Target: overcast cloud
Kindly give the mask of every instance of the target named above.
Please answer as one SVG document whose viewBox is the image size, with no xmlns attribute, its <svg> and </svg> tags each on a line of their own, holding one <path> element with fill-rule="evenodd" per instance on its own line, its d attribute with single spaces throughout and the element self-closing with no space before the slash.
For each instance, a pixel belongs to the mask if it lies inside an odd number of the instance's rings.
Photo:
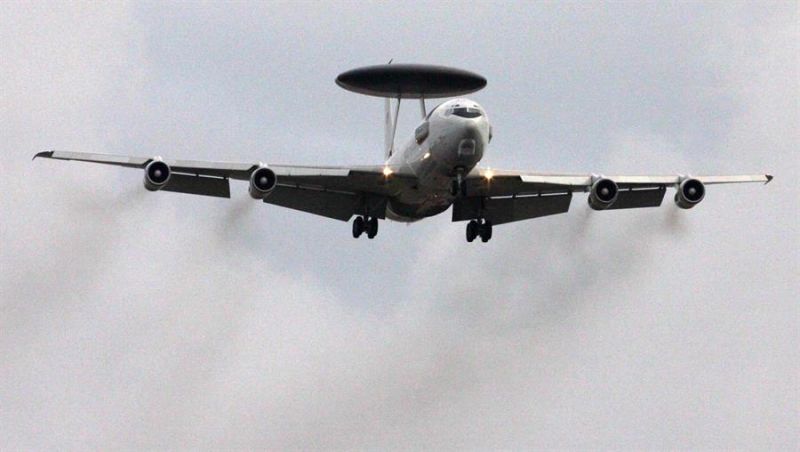
<svg viewBox="0 0 800 452">
<path fill-rule="evenodd" d="M 0 437 L 0 448 L 341 448 L 364 447 L 425 448 L 799 448 L 800 376 L 798 106 L 798 15 L 796 3 L 404 3 L 46 3 L 7 2 L 0 5 Z M 495 167 L 572 172 L 639 173 L 774 173 L 772 185 L 711 187 L 702 205 L 683 212 L 667 201 L 660 209 L 597 213 L 576 196 L 570 214 L 498 227 L 490 244 L 465 243 L 462 223 L 449 223 L 449 213 L 410 226 L 384 222 L 376 240 L 352 240 L 348 224 L 253 202 L 239 182 L 230 201 L 144 191 L 137 171 L 67 162 L 29 161 L 36 151 L 49 148 L 185 158 L 307 164 L 369 164 L 381 161 L 381 101 L 345 92 L 332 83 L 338 72 L 391 59 L 462 67 L 486 75 L 490 85 L 472 96 L 488 110 L 496 135 L 484 163 Z M 411 132 L 417 109 L 412 105 L 403 116 L 401 137 Z"/>
</svg>

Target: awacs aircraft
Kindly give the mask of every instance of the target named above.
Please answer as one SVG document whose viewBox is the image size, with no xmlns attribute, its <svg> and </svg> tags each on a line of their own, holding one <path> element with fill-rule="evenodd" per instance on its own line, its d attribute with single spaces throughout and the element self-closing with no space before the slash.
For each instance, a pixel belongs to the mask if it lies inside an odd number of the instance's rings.
<svg viewBox="0 0 800 452">
<path fill-rule="evenodd" d="M 678 207 L 689 210 L 704 199 L 707 185 L 728 183 L 769 182 L 773 177 L 766 174 L 719 176 L 659 175 L 617 176 L 593 174 L 547 174 L 525 171 L 505 171 L 478 166 L 492 141 L 492 128 L 484 107 L 463 97 L 449 100 L 426 112 L 425 99 L 457 97 L 480 90 L 487 84 L 485 78 L 472 72 L 439 66 L 403 64 L 388 64 L 355 69 L 338 75 L 336 83 L 343 88 L 358 93 L 385 98 L 385 162 L 379 165 L 343 167 L 270 165 L 257 162 L 211 162 L 58 151 L 39 152 L 35 157 L 102 163 L 144 170 L 144 187 L 151 191 L 167 191 L 230 198 L 229 179 L 249 181 L 249 193 L 256 200 L 344 221 L 353 218 L 352 235 L 357 238 L 365 233 L 371 239 L 376 236 L 380 219 L 412 222 L 444 212 L 452 206 L 452 221 L 466 221 L 466 238 L 470 243 L 479 237 L 484 243 L 491 239 L 494 226 L 522 220 L 567 212 L 574 192 L 587 192 L 589 206 L 596 211 L 660 206 L 668 187 L 676 190 L 674 200 Z M 418 99 L 422 120 L 406 144 L 398 149 L 394 145 L 401 99 Z"/>
</svg>

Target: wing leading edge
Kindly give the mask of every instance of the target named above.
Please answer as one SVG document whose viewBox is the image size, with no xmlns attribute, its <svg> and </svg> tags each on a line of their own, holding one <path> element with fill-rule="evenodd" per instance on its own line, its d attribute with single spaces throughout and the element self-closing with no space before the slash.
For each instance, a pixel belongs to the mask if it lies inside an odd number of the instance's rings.
<svg viewBox="0 0 800 452">
<path fill-rule="evenodd" d="M 590 174 L 552 174 L 497 170 L 486 168 L 475 168 L 467 177 L 469 192 L 476 195 L 491 196 L 511 196 L 525 194 L 535 194 L 567 191 L 571 192 L 582 191 L 588 191 L 596 180 L 601 177 L 613 180 L 622 189 L 641 189 L 676 186 L 689 176 L 679 175 L 623 175 L 613 176 Z M 690 176 L 706 185 L 738 183 L 768 183 L 774 178 L 770 174 L 752 174 L 750 175 L 726 175 Z"/>
</svg>

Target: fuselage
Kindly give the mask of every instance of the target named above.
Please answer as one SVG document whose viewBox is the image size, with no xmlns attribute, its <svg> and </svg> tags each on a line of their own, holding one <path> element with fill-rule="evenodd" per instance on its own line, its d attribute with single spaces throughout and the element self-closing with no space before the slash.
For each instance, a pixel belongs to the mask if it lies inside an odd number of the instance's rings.
<svg viewBox="0 0 800 452">
<path fill-rule="evenodd" d="M 451 205 L 456 196 L 451 191 L 452 184 L 460 175 L 465 176 L 477 165 L 485 153 L 491 138 L 491 126 L 484 109 L 474 101 L 467 99 L 454 99 L 439 105 L 433 109 L 416 129 L 413 137 L 389 157 L 386 164 L 398 173 L 414 176 L 418 182 L 417 186 L 400 192 L 389 200 L 386 214 L 387 218 L 397 221 L 411 222 L 443 212 Z"/>
</svg>

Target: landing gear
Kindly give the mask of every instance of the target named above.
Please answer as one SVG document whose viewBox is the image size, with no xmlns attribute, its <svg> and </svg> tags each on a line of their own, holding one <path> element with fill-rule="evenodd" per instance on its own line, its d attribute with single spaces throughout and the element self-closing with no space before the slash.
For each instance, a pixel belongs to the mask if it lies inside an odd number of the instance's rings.
<svg viewBox="0 0 800 452">
<path fill-rule="evenodd" d="M 466 228 L 466 238 L 468 242 L 472 242 L 479 236 L 484 243 L 489 241 L 492 236 L 492 223 L 487 220 L 479 219 L 469 221 Z"/>
<path fill-rule="evenodd" d="M 474 241 L 478 234 L 479 225 L 477 221 L 473 220 L 468 222 L 466 229 L 466 240 L 470 243 Z"/>
<path fill-rule="evenodd" d="M 365 231 L 365 221 L 363 217 L 359 216 L 353 221 L 352 232 L 354 238 L 359 238 L 361 234 Z"/>
<path fill-rule="evenodd" d="M 369 239 L 373 239 L 377 235 L 378 231 L 378 219 L 374 217 L 368 219 L 365 223 L 367 236 Z"/>
<path fill-rule="evenodd" d="M 367 217 L 359 216 L 354 219 L 353 223 L 352 232 L 354 238 L 359 238 L 362 234 L 362 233 L 366 232 L 368 238 L 373 239 L 377 235 L 378 229 L 378 218 L 372 217 Z"/>
<path fill-rule="evenodd" d="M 482 242 L 486 243 L 491 239 L 492 235 L 492 223 L 487 220 L 480 226 L 479 232 Z"/>
<path fill-rule="evenodd" d="M 466 180 L 453 180 L 451 186 L 451 196 L 458 196 L 467 197 L 467 191 Z"/>
<path fill-rule="evenodd" d="M 451 196 L 459 196 L 466 197 L 467 195 L 467 185 L 466 181 L 463 176 L 464 171 L 463 168 L 459 168 L 456 179 L 453 180 L 451 184 Z"/>
</svg>

